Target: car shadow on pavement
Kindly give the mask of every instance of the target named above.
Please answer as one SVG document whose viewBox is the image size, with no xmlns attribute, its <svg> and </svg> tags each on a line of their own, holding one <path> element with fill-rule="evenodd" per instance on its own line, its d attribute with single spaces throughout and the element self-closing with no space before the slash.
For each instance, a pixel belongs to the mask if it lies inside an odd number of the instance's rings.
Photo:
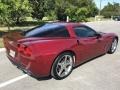
<svg viewBox="0 0 120 90">
<path fill-rule="evenodd" d="M 74 67 L 74 69 L 78 68 L 80 66 L 84 65 L 84 64 L 94 60 L 105 55 L 107 55 L 105 54 L 107 53 L 103 54 L 99 56 L 93 58 L 89 60 L 87 60 L 84 62 Z"/>
<path fill-rule="evenodd" d="M 39 81 L 43 81 L 53 79 L 51 78 L 53 77 L 49 76 L 47 77 L 35 78 Z"/>
<path fill-rule="evenodd" d="M 39 78 L 31 75 L 29 74 L 28 73 L 29 76 L 39 81 L 43 81 L 52 79 L 52 76 L 40 77 Z M 27 73 L 23 71 L 24 74 L 28 74 Z"/>
</svg>

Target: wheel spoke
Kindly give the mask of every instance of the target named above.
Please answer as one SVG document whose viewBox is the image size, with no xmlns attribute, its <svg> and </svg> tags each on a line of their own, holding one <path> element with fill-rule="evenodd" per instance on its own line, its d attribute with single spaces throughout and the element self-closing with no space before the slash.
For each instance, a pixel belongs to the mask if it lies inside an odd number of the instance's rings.
<svg viewBox="0 0 120 90">
<path fill-rule="evenodd" d="M 69 60 L 66 64 L 66 67 L 72 64 L 71 63 Z"/>
<path fill-rule="evenodd" d="M 63 69 L 65 70 L 65 74 L 69 73 L 68 72 L 68 68 L 66 67 Z"/>
<path fill-rule="evenodd" d="M 62 68 L 61 68 L 58 73 L 58 74 L 60 77 L 64 69 Z"/>
<path fill-rule="evenodd" d="M 58 66 L 62 67 L 62 63 L 58 63 Z"/>
<path fill-rule="evenodd" d="M 66 56 L 65 59 L 64 63 L 66 67 L 69 65 L 71 65 L 71 60 L 69 59 L 72 59 L 68 56 Z"/>
<path fill-rule="evenodd" d="M 67 62 L 67 60 L 68 56 L 66 55 L 64 60 L 64 64 L 68 63 Z"/>
</svg>

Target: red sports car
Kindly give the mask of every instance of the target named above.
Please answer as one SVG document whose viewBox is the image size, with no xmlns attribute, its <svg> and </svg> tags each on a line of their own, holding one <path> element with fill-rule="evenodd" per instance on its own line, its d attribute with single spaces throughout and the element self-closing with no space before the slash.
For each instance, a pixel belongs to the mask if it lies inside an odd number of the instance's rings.
<svg viewBox="0 0 120 90">
<path fill-rule="evenodd" d="M 91 59 L 106 53 L 110 53 L 111 54 L 115 52 L 117 47 L 118 41 L 118 37 L 116 34 L 112 33 L 107 33 L 97 32 L 91 28 L 83 24 L 77 23 L 48 23 L 44 25 L 36 27 L 30 30 L 20 33 L 11 33 L 7 35 L 4 36 L 4 45 L 6 49 L 7 56 L 11 62 L 17 66 L 28 74 L 37 78 L 41 77 L 45 77 L 50 75 L 56 79 L 63 79 L 69 75 L 72 71 L 74 67 L 78 65 Z"/>
</svg>

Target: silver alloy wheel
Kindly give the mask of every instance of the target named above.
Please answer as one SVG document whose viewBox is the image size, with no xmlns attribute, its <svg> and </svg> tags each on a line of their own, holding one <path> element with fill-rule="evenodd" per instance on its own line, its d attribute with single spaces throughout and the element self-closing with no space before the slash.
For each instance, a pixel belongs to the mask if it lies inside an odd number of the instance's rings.
<svg viewBox="0 0 120 90">
<path fill-rule="evenodd" d="M 117 46 L 117 40 L 115 38 L 114 41 L 112 43 L 111 51 L 114 52 L 116 50 Z"/>
<path fill-rule="evenodd" d="M 68 55 L 64 55 L 64 56 L 60 58 L 60 60 L 57 65 L 56 70 L 56 71 L 59 76 L 59 77 L 63 77 L 68 75 L 71 71 L 73 65 L 73 61 L 72 58 L 73 60 L 72 56 Z"/>
</svg>

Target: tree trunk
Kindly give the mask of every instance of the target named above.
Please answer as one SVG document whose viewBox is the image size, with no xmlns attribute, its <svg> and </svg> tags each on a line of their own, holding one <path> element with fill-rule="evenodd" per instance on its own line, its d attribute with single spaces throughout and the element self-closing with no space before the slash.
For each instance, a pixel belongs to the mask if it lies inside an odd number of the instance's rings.
<svg viewBox="0 0 120 90">
<path fill-rule="evenodd" d="M 7 26 L 8 28 L 8 32 L 10 32 L 10 26 L 8 22 Z"/>
<path fill-rule="evenodd" d="M 10 25 L 9 21 L 5 18 L 6 24 L 8 28 L 8 33 L 10 30 Z"/>
<path fill-rule="evenodd" d="M 20 17 L 17 17 L 16 22 L 17 25 L 21 24 L 20 23 Z"/>
</svg>

